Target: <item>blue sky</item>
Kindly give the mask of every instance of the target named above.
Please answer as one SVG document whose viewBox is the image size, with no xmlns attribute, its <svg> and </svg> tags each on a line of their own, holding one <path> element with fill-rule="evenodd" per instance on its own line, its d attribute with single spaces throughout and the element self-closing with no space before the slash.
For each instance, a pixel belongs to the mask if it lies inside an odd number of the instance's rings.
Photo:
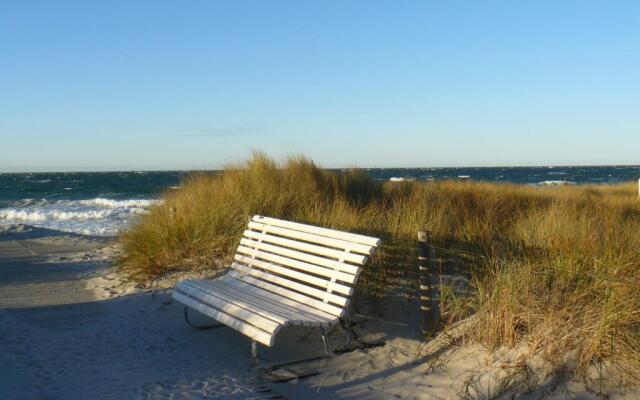
<svg viewBox="0 0 640 400">
<path fill-rule="evenodd" d="M 640 2 L 569 1 L 493 2 L 461 1 L 328 1 L 119 1 L 87 1 L 3 1 L 0 17 L 0 171 L 172 169 L 214 168 L 246 156 L 255 148 L 278 157 L 302 153 L 326 167 L 358 166 L 367 167 L 628 164 L 640 164 Z"/>
</svg>

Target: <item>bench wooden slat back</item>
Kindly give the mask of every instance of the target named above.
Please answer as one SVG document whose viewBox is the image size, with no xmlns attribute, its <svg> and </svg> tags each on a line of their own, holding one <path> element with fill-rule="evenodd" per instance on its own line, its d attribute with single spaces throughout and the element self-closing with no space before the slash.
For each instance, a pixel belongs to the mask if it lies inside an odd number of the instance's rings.
<svg viewBox="0 0 640 400">
<path fill-rule="evenodd" d="M 379 239 L 351 233 L 261 216 L 254 216 L 249 223 L 238 248 L 229 276 L 233 278 L 292 299 L 298 302 L 336 316 L 343 316 L 347 307 L 362 266 L 380 243 Z"/>
<path fill-rule="evenodd" d="M 338 250 L 326 247 L 288 239 L 282 237 L 270 235 L 250 230 L 246 230 L 244 233 L 245 240 L 253 239 L 263 243 L 267 243 L 277 245 L 284 247 L 303 251 L 307 253 L 324 256 L 330 259 L 337 259 L 343 256 L 345 261 L 359 265 L 364 265 L 368 260 L 367 256 L 354 253 L 346 253 L 342 250 Z"/>
<path fill-rule="evenodd" d="M 292 229 L 301 232 L 305 232 L 336 239 L 341 239 L 348 242 L 359 243 L 375 248 L 381 244 L 381 240 L 377 238 L 341 231 L 309 225 L 283 220 L 261 216 L 253 216 L 253 221 L 269 225 Z"/>
<path fill-rule="evenodd" d="M 372 254 L 374 250 L 373 246 L 365 245 L 325 236 L 298 231 L 291 229 L 254 222 L 250 222 L 248 227 L 259 232 L 267 233 L 287 237 L 293 239 L 312 243 L 342 250 L 348 250 L 351 252 L 365 254 Z"/>
</svg>

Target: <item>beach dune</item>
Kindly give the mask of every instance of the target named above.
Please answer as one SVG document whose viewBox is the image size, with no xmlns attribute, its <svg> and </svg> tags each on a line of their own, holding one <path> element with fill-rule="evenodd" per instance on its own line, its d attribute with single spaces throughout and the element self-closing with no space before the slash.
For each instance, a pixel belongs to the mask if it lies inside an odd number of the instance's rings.
<svg viewBox="0 0 640 400">
<path fill-rule="evenodd" d="M 383 347 L 363 348 L 325 360 L 300 365 L 285 372 L 310 377 L 278 383 L 264 373 L 264 364 L 322 354 L 319 334 L 307 328 L 285 328 L 272 349 L 260 348 L 263 366 L 252 366 L 249 338 L 225 328 L 209 331 L 194 330 L 184 323 L 181 306 L 171 300 L 170 289 L 141 290 L 123 281 L 111 264 L 119 249 L 108 240 L 21 226 L 5 228 L 0 233 L 0 399 L 256 399 L 279 398 L 302 399 L 385 399 L 389 398 L 430 399 L 484 398 L 495 395 L 511 366 L 520 365 L 517 351 L 491 353 L 480 346 L 462 343 L 464 321 L 426 344 L 421 337 L 418 305 L 402 299 L 387 301 L 372 315 L 354 314 L 357 336 L 365 343 L 386 342 Z M 598 398 L 597 394 L 573 378 L 550 375 L 519 382 L 496 398 L 504 398 L 517 393 L 526 393 L 525 398 Z M 339 327 L 329 332 L 330 346 L 335 349 L 343 345 L 344 335 Z M 619 398 L 634 398 L 635 393 L 630 393 Z"/>
</svg>

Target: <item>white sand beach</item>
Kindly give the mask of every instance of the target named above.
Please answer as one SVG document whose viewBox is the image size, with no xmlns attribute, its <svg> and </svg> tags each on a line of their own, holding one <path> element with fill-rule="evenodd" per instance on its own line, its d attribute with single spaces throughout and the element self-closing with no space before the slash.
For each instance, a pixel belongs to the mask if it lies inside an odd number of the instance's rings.
<svg viewBox="0 0 640 400">
<path fill-rule="evenodd" d="M 562 374 L 549 374 L 530 360 L 519 359 L 516 350 L 489 354 L 484 348 L 459 341 L 465 322 L 426 345 L 420 338 L 418 307 L 413 304 L 390 301 L 378 314 L 392 317 L 355 316 L 355 331 L 365 343 L 387 342 L 385 346 L 359 350 L 278 371 L 280 379 L 265 376 L 263 366 L 252 366 L 249 339 L 228 328 L 200 331 L 189 327 L 183 320 L 182 307 L 170 299 L 170 289 L 141 289 L 120 279 L 112 264 L 119 250 L 111 241 L 21 226 L 2 229 L 0 236 L 0 399 L 212 399 L 280 398 L 299 399 L 407 399 L 510 398 L 516 394 L 524 398 L 600 398 L 596 389 Z M 262 364 L 321 354 L 321 344 L 317 330 L 305 328 L 286 328 L 272 349 L 260 348 Z M 328 334 L 333 349 L 343 346 L 344 334 L 339 326 Z M 636 398 L 637 392 L 613 396 L 617 398 Z M 297 380 L 296 375 L 311 375 Z"/>
</svg>

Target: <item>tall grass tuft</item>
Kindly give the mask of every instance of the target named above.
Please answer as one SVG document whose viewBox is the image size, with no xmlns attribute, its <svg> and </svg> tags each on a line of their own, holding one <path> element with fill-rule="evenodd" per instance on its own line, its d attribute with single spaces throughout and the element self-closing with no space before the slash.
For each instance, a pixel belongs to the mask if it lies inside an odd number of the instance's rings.
<svg viewBox="0 0 640 400">
<path fill-rule="evenodd" d="M 540 188 L 500 184 L 461 182 L 396 182 L 380 183 L 372 181 L 365 172 L 356 170 L 337 173 L 321 169 L 308 159 L 297 157 L 278 163 L 259 152 L 246 162 L 227 166 L 221 174 L 196 174 L 186 179 L 182 189 L 164 193 L 162 203 L 153 207 L 134 227 L 120 237 L 126 251 L 121 263 L 124 272 L 134 279 L 144 281 L 175 270 L 191 270 L 214 265 L 232 255 L 250 215 L 261 214 L 382 237 L 385 245 L 365 271 L 358 290 L 379 298 L 396 289 L 414 290 L 418 287 L 413 262 L 416 231 L 429 229 L 438 247 L 474 254 L 472 293 L 465 299 L 443 296 L 444 319 L 452 320 L 473 313 L 477 315 L 473 338 L 489 346 L 527 344 L 533 353 L 541 354 L 557 368 L 572 362 L 578 373 L 586 374 L 589 367 L 597 363 L 608 365 L 622 382 L 640 384 L 640 203 L 634 185 Z"/>
</svg>

